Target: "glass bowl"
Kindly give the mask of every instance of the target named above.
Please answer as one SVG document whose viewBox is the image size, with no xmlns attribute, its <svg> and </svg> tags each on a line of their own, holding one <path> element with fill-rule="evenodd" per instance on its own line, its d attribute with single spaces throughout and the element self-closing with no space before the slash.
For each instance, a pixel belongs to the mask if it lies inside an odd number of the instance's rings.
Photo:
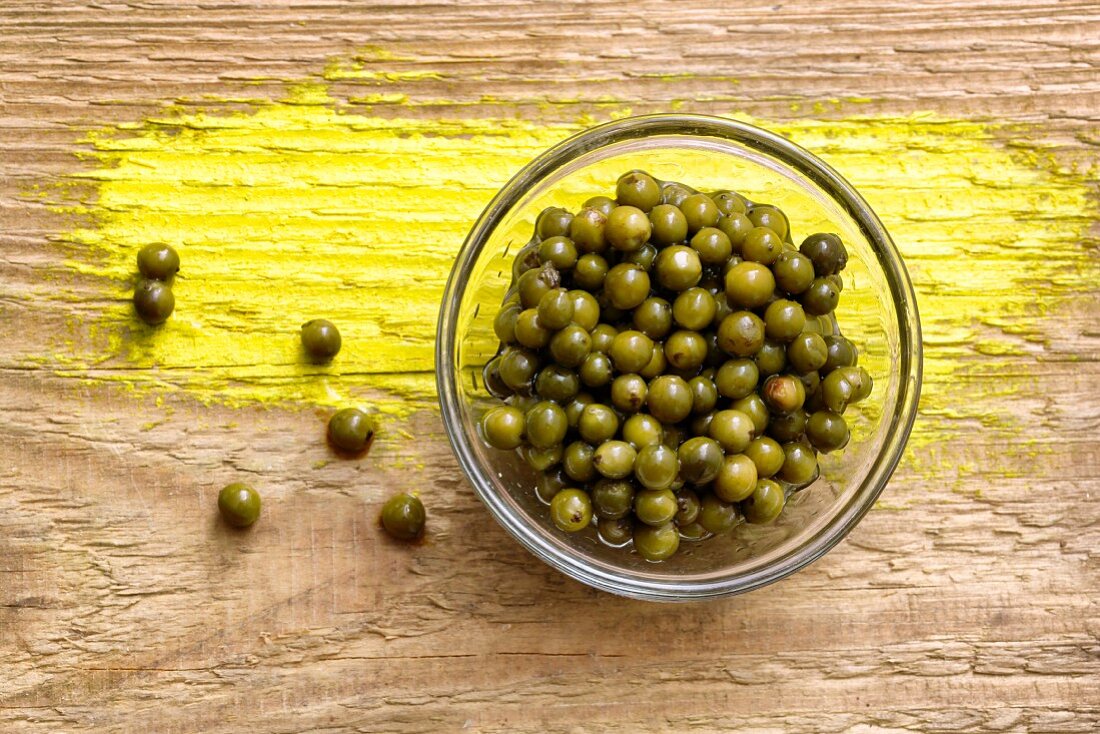
<svg viewBox="0 0 1100 734">
<path fill-rule="evenodd" d="M 730 596 L 772 583 L 819 558 L 841 540 L 872 507 L 900 459 L 915 416 L 921 381 L 921 340 L 915 297 L 903 262 L 881 222 L 857 191 L 826 163 L 783 138 L 759 128 L 728 119 L 693 115 L 649 115 L 618 120 L 583 131 L 541 154 L 517 173 L 497 194 L 473 226 L 455 262 L 443 296 L 436 345 L 437 382 L 444 425 L 461 468 L 495 519 L 528 550 L 556 569 L 592 587 L 629 597 L 670 602 Z M 683 541 L 677 554 L 665 562 L 650 563 L 628 548 L 612 548 L 600 542 L 594 528 L 568 535 L 552 526 L 547 508 L 534 493 L 536 475 L 517 455 L 484 445 L 477 432 L 478 417 L 497 401 L 483 388 L 480 369 L 498 350 L 492 322 L 511 280 L 513 256 L 531 237 L 536 216 L 547 206 L 563 206 L 575 212 L 590 195 L 612 194 L 619 174 L 641 168 L 661 180 L 679 180 L 700 190 L 734 189 L 754 201 L 779 205 L 789 217 L 795 242 L 813 232 L 836 232 L 843 238 L 850 256 L 837 318 L 841 329 L 860 348 L 860 362 L 876 380 L 872 395 L 846 412 L 853 436 L 846 450 L 821 456 L 821 479 L 791 497 L 779 520 L 767 526 L 741 525 L 731 534 L 695 543 Z"/>
</svg>

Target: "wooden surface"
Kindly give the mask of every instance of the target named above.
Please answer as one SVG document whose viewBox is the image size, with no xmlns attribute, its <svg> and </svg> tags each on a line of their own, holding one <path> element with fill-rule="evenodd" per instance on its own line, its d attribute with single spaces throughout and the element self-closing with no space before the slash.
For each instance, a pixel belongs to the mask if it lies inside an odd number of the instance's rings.
<svg viewBox="0 0 1100 734">
<path fill-rule="evenodd" d="M 628 601 L 591 591 L 542 566 L 493 524 L 458 471 L 432 409 L 397 420 L 367 461 L 325 463 L 322 409 L 204 404 L 180 390 L 159 394 L 60 370 L 59 343 L 94 340 L 82 327 L 110 304 L 99 279 L 67 268 L 69 220 L 29 192 L 81 170 L 79 140 L 90 130 L 144 119 L 181 100 L 278 98 L 288 81 L 316 77 L 336 58 L 352 58 L 364 48 L 399 71 L 431 71 L 415 83 L 391 85 L 416 104 L 377 105 L 379 115 L 519 116 L 542 124 L 608 115 L 609 100 L 633 111 L 743 112 L 773 120 L 916 113 L 1023 125 L 1056 167 L 1088 173 L 1100 135 L 1100 11 L 1094 2 L 1029 2 L 577 3 L 126 2 L 93 4 L 7 0 L 0 7 L 0 638 L 0 730 L 7 732 L 412 732 L 443 731 L 1094 732 L 1100 729 L 1100 343 L 1095 207 L 1079 239 L 1044 244 L 1067 267 L 1031 288 L 1038 303 L 1021 338 L 1010 309 L 1003 324 L 978 323 L 965 310 L 928 310 L 928 395 L 913 444 L 877 509 L 833 553 L 796 576 L 744 597 L 702 605 L 670 606 Z M 428 540 L 413 548 L 386 541 L 373 525 L 379 502 L 394 487 L 419 487 L 431 511 Z M 226 533 L 212 513 L 216 488 L 243 475 L 265 488 L 265 517 L 250 533 Z M 942 295 L 944 263 L 903 242 L 921 298 Z M 330 93 L 354 97 L 357 82 L 335 80 Z M 1042 221 L 1044 212 L 1023 208 L 1020 221 Z"/>
</svg>

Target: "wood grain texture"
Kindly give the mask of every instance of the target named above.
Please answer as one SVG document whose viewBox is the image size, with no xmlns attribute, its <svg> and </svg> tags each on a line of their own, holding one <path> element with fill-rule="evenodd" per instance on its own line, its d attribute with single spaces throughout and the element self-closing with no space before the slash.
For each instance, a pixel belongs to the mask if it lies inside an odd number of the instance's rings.
<svg viewBox="0 0 1100 734">
<path fill-rule="evenodd" d="M 278 98 L 287 80 L 318 78 L 334 59 L 366 55 L 368 68 L 429 77 L 378 86 L 408 99 L 370 105 L 379 115 L 515 115 L 549 123 L 618 109 L 744 112 L 773 119 L 932 111 L 943 116 L 1030 124 L 1060 166 L 1095 166 L 1100 124 L 1100 12 L 1094 2 L 794 2 L 790 3 L 616 2 L 347 3 L 343 2 L 5 2 L 0 8 L 0 445 L 0 729 L 6 732 L 417 732 L 440 731 L 1095 732 L 1100 726 L 1100 289 L 1080 287 L 1072 271 L 1046 316 L 1047 338 L 1022 350 L 1010 330 L 988 329 L 988 342 L 1005 344 L 995 369 L 967 343 L 929 343 L 930 356 L 970 365 L 954 383 L 938 372 L 928 387 L 1018 419 L 1009 427 L 985 432 L 969 417 L 925 413 L 930 440 L 912 448 L 881 503 L 835 551 L 803 572 L 756 593 L 722 602 L 674 607 L 621 600 L 584 588 L 541 565 L 492 523 L 459 473 L 434 412 L 422 411 L 388 432 L 363 462 L 334 462 L 320 440 L 323 412 L 202 406 L 182 394 L 158 396 L 61 377 L 44 355 L 104 306 L 98 282 L 58 266 L 71 252 L 59 237 L 72 222 L 26 194 L 75 170 L 79 138 L 104 124 L 139 121 L 182 100 L 233 108 L 232 99 Z M 415 548 L 388 542 L 374 527 L 379 503 L 395 487 L 422 487 L 431 512 L 429 539 Z M 210 512 L 217 487 L 245 475 L 264 488 L 265 517 L 247 534 L 226 534 Z M 332 95 L 361 97 L 372 85 L 332 75 Z M 1021 385 L 1007 396 L 988 386 L 1007 375 Z M 1095 225 L 1080 246 L 1097 258 Z M 923 287 L 937 285 L 931 264 Z"/>
</svg>

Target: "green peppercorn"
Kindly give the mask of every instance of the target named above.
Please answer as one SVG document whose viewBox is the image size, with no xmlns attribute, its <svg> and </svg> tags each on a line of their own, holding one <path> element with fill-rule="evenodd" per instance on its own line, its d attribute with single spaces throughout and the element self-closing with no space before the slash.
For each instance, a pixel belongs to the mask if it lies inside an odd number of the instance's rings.
<svg viewBox="0 0 1100 734">
<path fill-rule="evenodd" d="M 841 415 L 849 403 L 854 402 L 856 387 L 841 370 L 846 368 L 841 368 L 828 374 L 821 382 L 820 393 L 823 404 L 828 410 Z"/>
<path fill-rule="evenodd" d="M 655 246 L 649 243 L 645 243 L 639 248 L 621 256 L 621 263 L 633 263 L 647 272 L 651 270 L 655 262 L 658 252 Z"/>
<path fill-rule="evenodd" d="M 619 410 L 625 413 L 633 413 L 639 411 L 646 402 L 649 389 L 646 382 L 639 374 L 629 373 L 614 378 L 611 385 L 610 395 L 612 404 Z"/>
<path fill-rule="evenodd" d="M 180 259 L 175 249 L 165 243 L 152 243 L 146 245 L 139 250 L 137 257 L 137 263 L 138 269 L 142 276 L 149 279 L 165 281 L 170 280 L 180 269 Z"/>
<path fill-rule="evenodd" d="M 604 386 L 611 381 L 613 374 L 613 367 L 610 358 L 599 352 L 590 352 L 584 359 L 578 369 L 578 375 L 580 379 L 586 386 L 595 388 Z"/>
<path fill-rule="evenodd" d="M 334 447 L 342 451 L 352 453 L 360 453 L 367 450 L 374 437 L 374 425 L 370 417 L 364 412 L 356 408 L 346 408 L 338 411 L 331 417 L 327 425 L 327 436 Z"/>
<path fill-rule="evenodd" d="M 621 479 L 609 479 L 603 478 L 594 483 L 591 496 L 595 514 L 599 519 L 619 519 L 629 514 L 632 509 L 636 491 L 632 481 Z"/>
<path fill-rule="evenodd" d="M 806 313 L 812 315 L 822 315 L 830 313 L 835 309 L 839 301 L 840 291 L 832 281 L 827 278 L 819 277 L 814 280 L 809 287 L 801 296 L 801 301 Z"/>
<path fill-rule="evenodd" d="M 573 216 L 570 212 L 559 207 L 550 207 L 542 211 L 536 221 L 536 233 L 541 241 L 552 237 L 568 235 Z"/>
<path fill-rule="evenodd" d="M 535 493 L 540 502 L 549 505 L 557 493 L 571 485 L 568 475 L 559 467 L 554 467 L 538 473 L 536 478 Z"/>
<path fill-rule="evenodd" d="M 502 344 L 507 345 L 515 343 L 515 325 L 519 315 L 522 311 L 521 305 L 517 301 L 505 305 L 494 319 L 493 329 L 495 334 Z"/>
<path fill-rule="evenodd" d="M 535 392 L 539 397 L 560 403 L 564 403 L 572 398 L 579 392 L 581 379 L 578 373 L 557 364 L 551 364 L 542 368 L 535 377 Z M 610 376 L 610 364 L 608 360 L 606 367 Z M 582 371 L 585 363 L 581 363 Z"/>
<path fill-rule="evenodd" d="M 681 245 L 670 245 L 661 250 L 657 256 L 654 266 L 657 281 L 662 287 L 672 291 L 683 291 L 697 284 L 702 276 L 702 264 L 698 254 L 694 249 Z"/>
<path fill-rule="evenodd" d="M 625 310 L 633 309 L 641 304 L 649 296 L 650 288 L 650 278 L 648 273 L 635 263 L 620 263 L 611 268 L 604 279 L 604 287 L 603 292 L 614 307 Z"/>
<path fill-rule="evenodd" d="M 714 494 L 703 496 L 698 517 L 698 522 L 707 532 L 715 534 L 723 534 L 731 531 L 741 521 L 736 505 L 724 501 Z"/>
<path fill-rule="evenodd" d="M 796 487 L 801 487 L 805 486 L 814 480 L 818 473 L 818 467 L 816 454 L 810 446 L 799 442 L 790 442 L 783 445 L 785 459 L 778 473 L 780 479 Z"/>
<path fill-rule="evenodd" d="M 794 369 L 801 373 L 805 373 L 818 370 L 825 365 L 828 357 L 828 347 L 824 338 L 820 334 L 809 332 L 803 332 L 795 337 L 787 347 L 787 360 Z"/>
<path fill-rule="evenodd" d="M 485 388 L 493 396 L 503 399 L 513 394 L 513 392 L 503 381 L 499 374 L 500 357 L 498 356 L 487 362 L 482 371 L 482 376 Z"/>
<path fill-rule="evenodd" d="M 717 306 L 714 296 L 704 288 L 698 287 L 692 287 L 679 293 L 672 305 L 671 310 L 672 319 L 683 328 L 699 331 L 707 327 L 714 321 L 717 311 Z"/>
<path fill-rule="evenodd" d="M 648 446 L 660 444 L 663 435 L 663 431 L 660 421 L 648 414 L 638 413 L 626 419 L 622 427 L 622 437 L 639 451 Z"/>
<path fill-rule="evenodd" d="M 575 307 L 572 298 L 565 289 L 559 288 L 548 291 L 541 299 L 537 307 L 538 320 L 545 329 L 552 330 L 560 330 L 570 323 L 574 315 Z"/>
<path fill-rule="evenodd" d="M 637 373 L 648 381 L 664 373 L 668 366 L 664 351 L 664 345 L 660 341 L 654 344 L 650 361 Z"/>
<path fill-rule="evenodd" d="M 659 204 L 652 209 L 649 214 L 652 230 L 652 238 L 656 243 L 664 245 L 681 243 L 686 239 L 688 228 L 687 221 L 680 209 L 672 204 Z"/>
<path fill-rule="evenodd" d="M 741 411 L 730 409 L 715 412 L 708 427 L 708 435 L 717 441 L 728 455 L 741 453 L 745 450 L 753 439 L 755 434 L 755 425 L 750 417 Z"/>
<path fill-rule="evenodd" d="M 538 249 L 539 258 L 542 263 L 550 263 L 560 271 L 572 269 L 578 260 L 578 249 L 572 240 L 566 237 L 559 236 L 546 239 L 541 242 Z"/>
<path fill-rule="evenodd" d="M 799 251 L 813 263 L 815 273 L 819 276 L 827 276 L 842 270 L 846 267 L 848 256 L 845 248 L 838 235 L 830 233 L 817 233 L 809 236 L 804 240 Z"/>
<path fill-rule="evenodd" d="M 627 330 L 618 333 L 613 339 L 608 353 L 611 358 L 616 369 L 624 373 L 638 372 L 649 363 L 654 347 L 652 339 L 639 331 Z"/>
<path fill-rule="evenodd" d="M 243 528 L 252 525 L 259 517 L 261 510 L 261 500 L 259 494 L 251 487 L 242 483 L 232 483 L 223 487 L 218 496 L 218 507 L 222 517 L 226 523 L 236 528 Z"/>
<path fill-rule="evenodd" d="M 652 526 L 641 523 L 635 525 L 633 534 L 634 548 L 645 560 L 652 562 L 662 561 L 674 555 L 679 546 L 680 537 L 676 525 L 671 521 L 659 526 Z"/>
<path fill-rule="evenodd" d="M 720 212 L 712 199 L 704 194 L 697 193 L 689 196 L 682 201 L 679 206 L 687 221 L 689 233 L 695 233 L 706 227 L 714 227 L 718 222 Z"/>
<path fill-rule="evenodd" d="M 700 367 L 703 363 L 707 354 L 707 344 L 705 338 L 695 331 L 687 330 L 679 330 L 668 336 L 664 345 L 665 356 L 669 364 L 679 370 L 690 370 Z"/>
<path fill-rule="evenodd" d="M 590 393 L 584 392 L 580 392 L 570 401 L 564 407 L 568 424 L 571 429 L 576 429 L 582 412 L 588 405 L 595 403 L 595 399 Z"/>
<path fill-rule="evenodd" d="M 579 212 L 573 219 L 570 226 L 569 235 L 579 252 L 589 254 L 603 253 L 607 248 L 605 233 L 607 218 L 610 208 L 605 212 L 596 208 L 587 207 Z"/>
<path fill-rule="evenodd" d="M 589 291 L 595 291 L 603 286 L 608 270 L 607 262 L 601 255 L 591 252 L 580 256 L 580 260 L 576 260 L 576 266 L 573 272 L 573 284 Z"/>
<path fill-rule="evenodd" d="M 710 194 L 721 215 L 727 216 L 737 213 L 743 213 L 747 212 L 747 208 L 746 199 L 735 192 L 729 191 L 721 191 Z"/>
<path fill-rule="evenodd" d="M 806 436 L 817 451 L 826 452 L 838 450 L 846 446 L 850 437 L 849 429 L 843 417 L 836 413 L 829 411 L 818 411 L 809 416 L 806 422 Z"/>
<path fill-rule="evenodd" d="M 700 541 L 708 538 L 713 535 L 708 531 L 699 523 L 697 518 L 695 522 L 685 525 L 679 526 L 680 535 L 682 540 L 694 542 Z"/>
<path fill-rule="evenodd" d="M 342 343 L 341 335 L 333 323 L 324 319 L 313 319 L 302 325 L 300 336 L 303 347 L 308 357 L 315 362 L 326 362 L 331 360 L 339 353 Z"/>
<path fill-rule="evenodd" d="M 675 450 L 659 444 L 647 446 L 638 451 L 634 467 L 634 476 L 643 487 L 650 490 L 662 490 L 671 487 L 679 473 L 679 461 Z M 649 524 L 660 524 L 671 518 L 665 518 L 654 521 L 642 519 Z"/>
<path fill-rule="evenodd" d="M 727 272 L 724 279 L 725 293 L 730 304 L 744 308 L 752 309 L 764 306 L 773 295 L 775 288 L 775 280 L 771 270 L 761 263 L 745 261 L 736 265 Z"/>
<path fill-rule="evenodd" d="M 726 361 L 717 369 L 715 376 L 715 381 L 719 394 L 727 398 L 740 399 L 749 395 L 755 390 L 759 379 L 759 370 L 753 360 L 741 358 Z"/>
<path fill-rule="evenodd" d="M 582 441 L 575 441 L 564 448 L 562 458 L 563 471 L 571 479 L 578 482 L 586 482 L 594 480 L 597 476 L 593 462 L 594 450 L 592 446 Z"/>
<path fill-rule="evenodd" d="M 612 343 L 615 336 L 619 333 L 617 329 L 609 324 L 601 323 L 591 330 L 590 335 L 592 344 L 591 348 L 592 352 L 596 352 L 608 354 Z"/>
<path fill-rule="evenodd" d="M 781 446 L 775 440 L 765 436 L 753 439 L 743 453 L 756 465 L 758 476 L 763 477 L 770 477 L 776 474 L 782 466 L 785 459 L 785 454 Z"/>
<path fill-rule="evenodd" d="M 754 227 L 746 236 L 741 246 L 740 256 L 746 261 L 751 261 L 767 265 L 774 263 L 783 249 L 783 242 L 781 236 L 769 228 L 765 227 Z"/>
<path fill-rule="evenodd" d="M 785 505 L 785 496 L 782 488 L 776 482 L 766 479 L 762 479 L 757 482 L 752 494 L 741 504 L 746 519 L 751 523 L 758 524 L 765 524 L 774 521 L 782 511 Z"/>
<path fill-rule="evenodd" d="M 767 434 L 778 441 L 783 442 L 789 442 L 799 439 L 805 431 L 808 416 L 804 410 L 796 410 L 791 412 L 772 414 L 769 418 L 767 429 Z"/>
<path fill-rule="evenodd" d="M 419 538 L 423 535 L 426 517 L 425 509 L 420 499 L 414 495 L 406 493 L 400 493 L 390 498 L 382 507 L 380 518 L 383 526 L 387 533 L 393 537 L 402 540 L 414 540 Z"/>
<path fill-rule="evenodd" d="M 600 318 L 600 307 L 596 299 L 588 292 L 581 290 L 570 290 L 569 294 L 573 299 L 574 307 L 573 322 L 586 331 L 590 331 L 596 327 Z"/>
<path fill-rule="evenodd" d="M 680 182 L 667 181 L 662 183 L 661 187 L 662 197 L 662 204 L 668 204 L 679 208 L 688 197 L 696 193 L 696 190 Z"/>
<path fill-rule="evenodd" d="M 649 297 L 633 310 L 632 321 L 636 329 L 652 339 L 661 339 L 671 331 L 673 318 L 671 305 L 665 299 L 657 297 Z"/>
<path fill-rule="evenodd" d="M 627 205 L 621 205 L 613 209 L 608 216 L 604 231 L 606 240 L 614 249 L 625 252 L 629 252 L 638 249 L 649 239 L 652 227 L 648 218 L 642 210 L 636 207 Z"/>
<path fill-rule="evenodd" d="M 168 284 L 158 280 L 143 279 L 136 285 L 133 299 L 134 307 L 140 318 L 148 324 L 157 325 L 165 322 L 174 310 L 175 300 L 171 289 Z"/>
<path fill-rule="evenodd" d="M 619 418 L 611 408 L 602 404 L 595 403 L 585 406 L 578 419 L 577 430 L 583 440 L 594 445 L 598 445 L 614 437 L 618 430 L 619 424 Z"/>
<path fill-rule="evenodd" d="M 700 259 L 704 264 L 713 265 L 720 265 L 725 263 L 733 253 L 733 247 L 729 238 L 722 230 L 715 227 L 703 227 L 691 238 L 691 246 L 698 254 Z"/>
<path fill-rule="evenodd" d="M 789 230 L 789 225 L 786 217 L 780 209 L 767 205 L 756 205 L 749 209 L 747 215 L 751 222 L 757 227 L 765 227 L 771 229 L 783 240 L 787 237 Z"/>
<path fill-rule="evenodd" d="M 852 342 L 843 336 L 829 334 L 823 336 L 827 349 L 827 358 L 820 371 L 825 375 L 841 367 L 856 365 L 858 358 L 858 351 Z"/>
<path fill-rule="evenodd" d="M 560 365 L 572 368 L 578 366 L 589 353 L 591 349 L 591 338 L 586 330 L 576 323 L 571 323 L 553 335 L 549 342 L 549 349 L 552 356 Z"/>
<path fill-rule="evenodd" d="M 815 277 L 814 267 L 811 260 L 798 252 L 788 251 L 783 251 L 778 256 L 772 268 L 777 287 L 789 294 L 796 295 L 803 293 L 810 285 Z"/>
<path fill-rule="evenodd" d="M 583 208 L 587 209 L 592 208 L 607 216 L 616 205 L 614 200 L 606 196 L 599 195 L 588 198 L 583 204 Z"/>
<path fill-rule="evenodd" d="M 489 411 L 483 416 L 480 424 L 482 437 L 492 447 L 503 450 L 512 450 L 517 448 L 522 444 L 526 427 L 526 421 L 524 413 L 516 407 L 510 406 L 500 406 Z"/>
<path fill-rule="evenodd" d="M 800 409 L 805 401 L 805 387 L 799 378 L 785 374 L 769 376 L 765 382 L 761 394 L 768 407 L 776 413 L 788 413 Z"/>
<path fill-rule="evenodd" d="M 660 203 L 661 197 L 661 191 L 658 182 L 647 174 L 640 171 L 632 171 L 619 178 L 616 188 L 616 197 L 619 204 L 635 207 L 644 212 L 648 212 Z"/>
<path fill-rule="evenodd" d="M 668 489 L 651 490 L 647 489 L 636 493 L 634 501 L 634 512 L 636 519 L 648 525 L 655 526 L 660 526 L 673 520 L 679 510 L 679 506 L 675 494 Z M 656 450 L 663 447 L 652 447 Z M 671 448 L 665 450 L 671 452 Z"/>
<path fill-rule="evenodd" d="M 684 442 L 679 448 L 678 453 L 681 469 L 681 475 L 685 481 L 700 485 L 708 483 L 715 479 L 721 469 L 724 455 L 720 445 L 713 439 L 706 437 L 695 437 Z"/>
<path fill-rule="evenodd" d="M 628 476 L 633 472 L 637 455 L 637 451 L 628 442 L 617 440 L 609 440 L 602 443 L 594 450 L 593 463 L 597 471 L 603 476 L 614 479 L 621 479 Z"/>
<path fill-rule="evenodd" d="M 725 234 L 730 241 L 733 254 L 740 256 L 745 238 L 754 226 L 747 216 L 741 213 L 735 213 L 720 217 L 716 227 Z"/>
<path fill-rule="evenodd" d="M 754 426 L 754 435 L 758 436 L 763 435 L 767 427 L 769 420 L 769 411 L 763 399 L 757 393 L 752 393 L 742 398 L 735 400 L 729 405 L 730 409 L 739 411 L 747 415 L 753 420 Z"/>
<path fill-rule="evenodd" d="M 543 401 L 538 403 L 529 410 L 526 415 L 525 435 L 528 442 L 535 448 L 547 448 L 560 444 L 565 437 L 568 427 L 568 421 L 563 409 L 552 401 Z"/>
<path fill-rule="evenodd" d="M 790 342 L 801 334 L 806 320 L 804 311 L 801 305 L 796 302 L 784 299 L 779 299 L 768 305 L 764 316 L 766 337 L 770 339 L 785 342 Z"/>
<path fill-rule="evenodd" d="M 720 324 L 718 330 L 718 346 L 725 352 L 733 356 L 747 356 L 755 354 L 764 344 L 765 332 L 764 322 L 752 312 L 746 311 L 740 311 L 727 316 Z"/>
<path fill-rule="evenodd" d="M 569 488 L 560 491 L 552 498 L 550 506 L 550 516 L 556 527 L 564 532 L 577 532 L 586 528 L 591 524 L 592 516 L 592 504 L 588 494 L 579 489 Z"/>
<path fill-rule="evenodd" d="M 525 394 L 530 391 L 533 380 L 540 364 L 537 354 L 528 350 L 519 348 L 508 348 L 500 355 L 499 372 L 502 381 L 513 391 Z"/>
<path fill-rule="evenodd" d="M 518 279 L 517 288 L 522 308 L 536 308 L 543 295 L 559 286 L 561 281 L 559 272 L 551 263 L 547 263 L 540 267 L 526 271 Z"/>
<path fill-rule="evenodd" d="M 555 444 L 547 447 L 524 446 L 520 448 L 518 452 L 523 460 L 533 469 L 537 472 L 544 472 L 559 464 L 563 457 L 563 448 L 561 444 Z"/>
<path fill-rule="evenodd" d="M 521 311 L 515 321 L 515 338 L 519 344 L 530 349 L 538 349 L 547 345 L 552 335 L 552 331 L 544 325 L 538 314 L 538 309 L 532 308 Z M 550 296 L 554 292 L 549 292 L 545 295 Z"/>
<path fill-rule="evenodd" d="M 653 380 L 650 384 L 646 401 L 650 414 L 665 424 L 680 422 L 690 414 L 693 402 L 692 393 L 686 381 L 676 375 L 663 375 Z"/>
<path fill-rule="evenodd" d="M 695 523 L 700 512 L 701 504 L 699 497 L 692 489 L 685 487 L 675 492 L 678 509 L 676 514 L 673 519 L 674 523 L 681 528 Z"/>
<path fill-rule="evenodd" d="M 620 547 L 631 541 L 634 529 L 634 524 L 631 518 L 627 517 L 613 519 L 599 519 L 597 525 L 599 536 L 603 542 L 614 547 Z"/>
<path fill-rule="evenodd" d="M 758 474 L 756 466 L 752 459 L 743 454 L 735 454 L 726 456 L 713 484 L 713 492 L 719 499 L 730 503 L 743 501 L 753 493 L 758 479 Z"/>
<path fill-rule="evenodd" d="M 695 377 L 687 382 L 692 395 L 692 413 L 698 415 L 713 415 L 713 411 L 718 399 L 718 393 L 715 383 L 709 377 L 700 375 Z"/>
<path fill-rule="evenodd" d="M 535 238 L 517 252 L 513 265 L 513 281 L 517 283 L 520 277 L 530 270 L 536 270 L 543 265 L 538 256 L 538 240 Z"/>
</svg>

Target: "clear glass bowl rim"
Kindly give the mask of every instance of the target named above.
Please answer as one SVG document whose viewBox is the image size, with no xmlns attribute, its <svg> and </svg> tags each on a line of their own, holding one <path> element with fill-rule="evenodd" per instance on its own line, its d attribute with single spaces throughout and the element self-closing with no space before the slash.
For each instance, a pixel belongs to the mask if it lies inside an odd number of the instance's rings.
<svg viewBox="0 0 1100 734">
<path fill-rule="evenodd" d="M 696 114 L 656 114 L 623 118 L 583 130 L 537 156 L 500 189 L 476 221 L 457 256 L 443 294 L 436 338 L 436 379 L 444 427 L 457 460 L 474 489 L 496 520 L 520 543 L 548 565 L 589 586 L 623 596 L 658 601 L 688 601 L 731 596 L 770 584 L 817 560 L 842 540 L 872 507 L 901 458 L 916 416 L 922 377 L 921 335 L 915 294 L 903 261 L 884 226 L 865 200 L 838 172 L 814 155 L 786 139 L 761 128 L 731 119 Z M 725 139 L 769 155 L 808 178 L 833 198 L 860 227 L 885 275 L 896 313 L 899 339 L 898 394 L 894 406 L 884 406 L 887 440 L 860 486 L 821 531 L 770 564 L 749 573 L 703 582 L 639 578 L 628 572 L 610 572 L 596 568 L 550 544 L 502 499 L 468 444 L 456 378 L 456 342 L 461 298 L 476 262 L 497 225 L 526 194 L 532 186 L 573 159 L 603 147 L 630 140 L 659 136 L 694 136 Z"/>
</svg>

